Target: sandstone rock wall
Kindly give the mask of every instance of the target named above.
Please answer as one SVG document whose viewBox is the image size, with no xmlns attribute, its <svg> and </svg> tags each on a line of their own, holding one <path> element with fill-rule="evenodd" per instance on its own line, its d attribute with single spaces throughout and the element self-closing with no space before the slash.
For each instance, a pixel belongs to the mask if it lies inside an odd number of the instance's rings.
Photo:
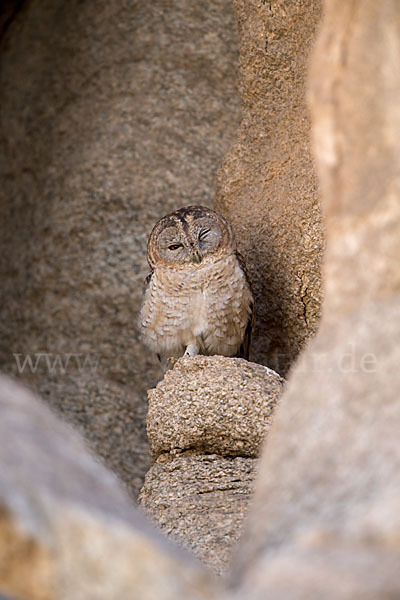
<svg viewBox="0 0 400 600">
<path fill-rule="evenodd" d="M 90 455 L 78 435 L 53 415 L 43 403 L 10 380 L 0 377 L 0 590 L 11 597 L 21 600 L 99 600 L 140 598 L 144 600 L 160 599 L 215 598 L 218 589 L 214 581 L 190 556 L 171 544 L 153 529 L 136 510 L 115 476 L 109 472 Z"/>
<path fill-rule="evenodd" d="M 312 63 L 310 86 L 314 141 L 326 215 L 327 241 L 325 276 L 326 288 L 324 315 L 318 336 L 305 352 L 291 376 L 264 449 L 255 501 L 232 575 L 237 584 L 236 597 L 286 599 L 391 599 L 400 595 L 400 511 L 400 381 L 398 376 L 400 323 L 400 163 L 400 114 L 397 106 L 400 92 L 400 15 L 397 2 L 325 0 L 325 15 Z"/>
<path fill-rule="evenodd" d="M 230 0 L 204 2 L 157 0 L 153 2 L 92 2 L 46 0 L 26 3 L 8 28 L 1 44 L 0 139 L 0 223 L 1 321 L 0 360 L 2 369 L 21 377 L 40 392 L 54 408 L 82 431 L 96 450 L 136 494 L 148 464 L 148 448 L 145 431 L 146 390 L 160 375 L 155 358 L 139 343 L 136 322 L 144 278 L 147 274 L 146 241 L 154 221 L 165 213 L 188 203 L 211 203 L 217 166 L 237 130 L 239 106 L 235 83 L 237 55 L 236 27 Z M 22 365 L 29 354 L 36 373 L 31 373 L 27 363 L 21 376 L 13 353 Z"/>
<path fill-rule="evenodd" d="M 321 11 L 319 0 L 273 0 L 269 2 L 235 0 L 234 5 L 240 33 L 240 72 L 239 83 L 243 114 L 240 132 L 236 143 L 226 157 L 218 176 L 216 208 L 231 220 L 237 233 L 239 248 L 245 259 L 252 278 L 256 300 L 256 326 L 252 347 L 251 358 L 285 374 L 307 341 L 316 331 L 320 317 L 321 295 L 321 264 L 323 237 L 317 181 L 310 149 L 310 121 L 305 99 L 305 93 L 308 61 Z"/>
</svg>

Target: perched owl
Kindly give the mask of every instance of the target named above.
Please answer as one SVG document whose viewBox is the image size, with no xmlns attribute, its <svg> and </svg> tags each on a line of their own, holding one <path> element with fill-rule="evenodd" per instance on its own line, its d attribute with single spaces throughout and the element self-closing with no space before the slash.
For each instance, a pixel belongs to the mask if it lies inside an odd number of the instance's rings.
<svg viewBox="0 0 400 600">
<path fill-rule="evenodd" d="M 163 217 L 155 224 L 148 241 L 148 262 L 153 272 L 147 277 L 139 320 L 142 337 L 147 346 L 158 354 L 160 361 L 184 355 L 192 356 L 197 354 L 230 356 L 241 355 L 248 359 L 248 354 L 253 312 L 253 298 L 248 279 L 236 250 L 233 229 L 223 216 L 208 208 L 199 206 L 188 206 Z"/>
</svg>

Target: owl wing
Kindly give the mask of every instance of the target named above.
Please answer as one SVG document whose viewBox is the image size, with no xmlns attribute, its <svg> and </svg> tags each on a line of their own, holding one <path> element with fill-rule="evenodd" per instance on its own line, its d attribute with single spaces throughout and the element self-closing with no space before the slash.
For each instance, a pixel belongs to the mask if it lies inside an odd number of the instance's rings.
<svg viewBox="0 0 400 600">
<path fill-rule="evenodd" d="M 250 313 L 248 322 L 246 327 L 244 339 L 241 345 L 240 350 L 240 356 L 249 361 L 249 355 L 251 339 L 252 330 L 255 320 L 254 304 L 252 302 L 250 306 L 251 313 Z"/>
<path fill-rule="evenodd" d="M 255 323 L 255 311 L 254 300 L 250 305 L 250 311 L 248 320 L 243 341 L 240 348 L 239 357 L 249 360 L 249 355 L 251 339 L 252 331 L 253 327 Z M 246 279 L 251 291 L 252 291 L 252 284 L 243 258 L 239 252 L 236 252 L 236 257 Z"/>
<path fill-rule="evenodd" d="M 144 298 L 146 294 L 150 285 L 151 279 L 153 275 L 154 271 L 152 270 L 145 279 L 144 282 L 143 292 L 143 296 Z M 160 354 L 157 353 L 157 357 L 160 363 L 162 362 L 162 360 Z"/>
<path fill-rule="evenodd" d="M 147 291 L 149 287 L 151 279 L 153 274 L 153 269 L 145 279 L 144 282 L 143 294 L 145 294 Z"/>
</svg>

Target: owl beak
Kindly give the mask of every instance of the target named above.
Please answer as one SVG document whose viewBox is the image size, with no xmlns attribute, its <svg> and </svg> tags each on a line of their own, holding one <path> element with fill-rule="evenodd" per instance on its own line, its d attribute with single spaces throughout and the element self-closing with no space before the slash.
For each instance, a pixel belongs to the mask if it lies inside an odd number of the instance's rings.
<svg viewBox="0 0 400 600">
<path fill-rule="evenodd" d="M 196 248 L 193 251 L 193 253 L 192 262 L 196 264 L 200 264 L 202 260 L 202 258 L 200 254 Z"/>
</svg>

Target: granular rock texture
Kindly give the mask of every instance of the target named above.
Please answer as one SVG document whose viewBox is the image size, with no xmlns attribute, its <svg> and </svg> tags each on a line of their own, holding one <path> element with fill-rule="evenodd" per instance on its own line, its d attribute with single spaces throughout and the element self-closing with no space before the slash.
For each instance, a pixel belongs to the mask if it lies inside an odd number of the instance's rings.
<svg viewBox="0 0 400 600">
<path fill-rule="evenodd" d="M 305 99 L 308 61 L 321 11 L 319 0 L 274 0 L 267 2 L 235 0 L 234 5 L 240 33 L 240 76 L 239 81 L 243 112 L 243 118 L 238 139 L 225 159 L 219 174 L 215 207 L 232 222 L 237 235 L 239 251 L 243 254 L 252 279 L 256 302 L 256 326 L 250 359 L 266 364 L 282 374 L 286 373 L 306 341 L 316 331 L 320 317 L 321 295 L 321 277 L 320 273 L 323 239 L 319 199 L 314 165 L 310 149 L 310 122 Z"/>
<path fill-rule="evenodd" d="M 266 367 L 235 358 L 198 356 L 180 359 L 154 390 L 149 390 L 149 406 L 147 420 L 147 430 L 152 452 L 156 456 L 163 452 L 170 452 L 176 450 L 195 449 L 202 452 L 233 456 L 258 456 L 261 444 L 270 425 L 273 411 L 282 392 L 283 380 L 280 376 Z"/>
<path fill-rule="evenodd" d="M 95 449 L 136 493 L 148 464 L 148 447 L 145 434 L 145 391 L 160 375 L 157 362 L 139 342 L 136 323 L 144 279 L 148 272 L 146 261 L 146 239 L 156 218 L 185 204 L 211 204 L 217 166 L 232 140 L 238 123 L 239 100 L 235 86 L 237 54 L 236 28 L 230 0 L 130 2 L 44 0 L 40 2 L 26 2 L 8 27 L 1 46 L 0 137 L 0 252 L 2 331 L 0 343 L 1 368 L 22 377 L 49 399 L 54 407 L 83 431 Z M 22 373 L 13 355 L 18 353 L 21 367 L 29 355 L 33 369 L 26 363 Z"/>
<path fill-rule="evenodd" d="M 400 597 L 400 381 L 399 374 L 400 352 L 400 203 L 400 114 L 398 100 L 400 93 L 400 15 L 397 2 L 376 3 L 372 0 L 325 0 L 324 19 L 311 70 L 310 95 L 314 125 L 314 136 L 326 216 L 327 238 L 326 265 L 326 298 L 320 331 L 294 369 L 276 413 L 261 463 L 254 502 L 232 575 L 236 587 L 236 598 L 287 600 L 376 600 L 389 600 Z"/>
<path fill-rule="evenodd" d="M 198 356 L 179 359 L 154 390 L 149 390 L 148 432 L 154 463 L 147 474 L 139 499 L 148 516 L 166 533 L 192 551 L 206 564 L 219 573 L 227 569 L 234 545 L 240 535 L 243 521 L 253 489 L 253 483 L 261 444 L 270 426 L 273 412 L 282 393 L 283 381 L 281 377 L 266 367 L 235 358 Z"/>
<path fill-rule="evenodd" d="M 114 474 L 110 473 L 90 455 L 79 436 L 62 422 L 39 400 L 7 378 L 0 377 L 0 590 L 12 598 L 27 600 L 100 600 L 140 598 L 144 600 L 201 599 L 216 598 L 216 584 L 198 563 L 151 528 L 133 506 Z"/>
<path fill-rule="evenodd" d="M 258 463 L 256 459 L 237 457 L 231 459 L 212 454 L 204 455 L 185 453 L 174 457 L 163 455 L 159 457 L 146 476 L 139 500 L 147 515 L 161 530 L 183 546 L 188 548 L 208 566 L 219 573 L 225 571 L 229 563 L 234 546 L 242 531 L 242 524 L 253 490 L 253 483 Z"/>
</svg>

